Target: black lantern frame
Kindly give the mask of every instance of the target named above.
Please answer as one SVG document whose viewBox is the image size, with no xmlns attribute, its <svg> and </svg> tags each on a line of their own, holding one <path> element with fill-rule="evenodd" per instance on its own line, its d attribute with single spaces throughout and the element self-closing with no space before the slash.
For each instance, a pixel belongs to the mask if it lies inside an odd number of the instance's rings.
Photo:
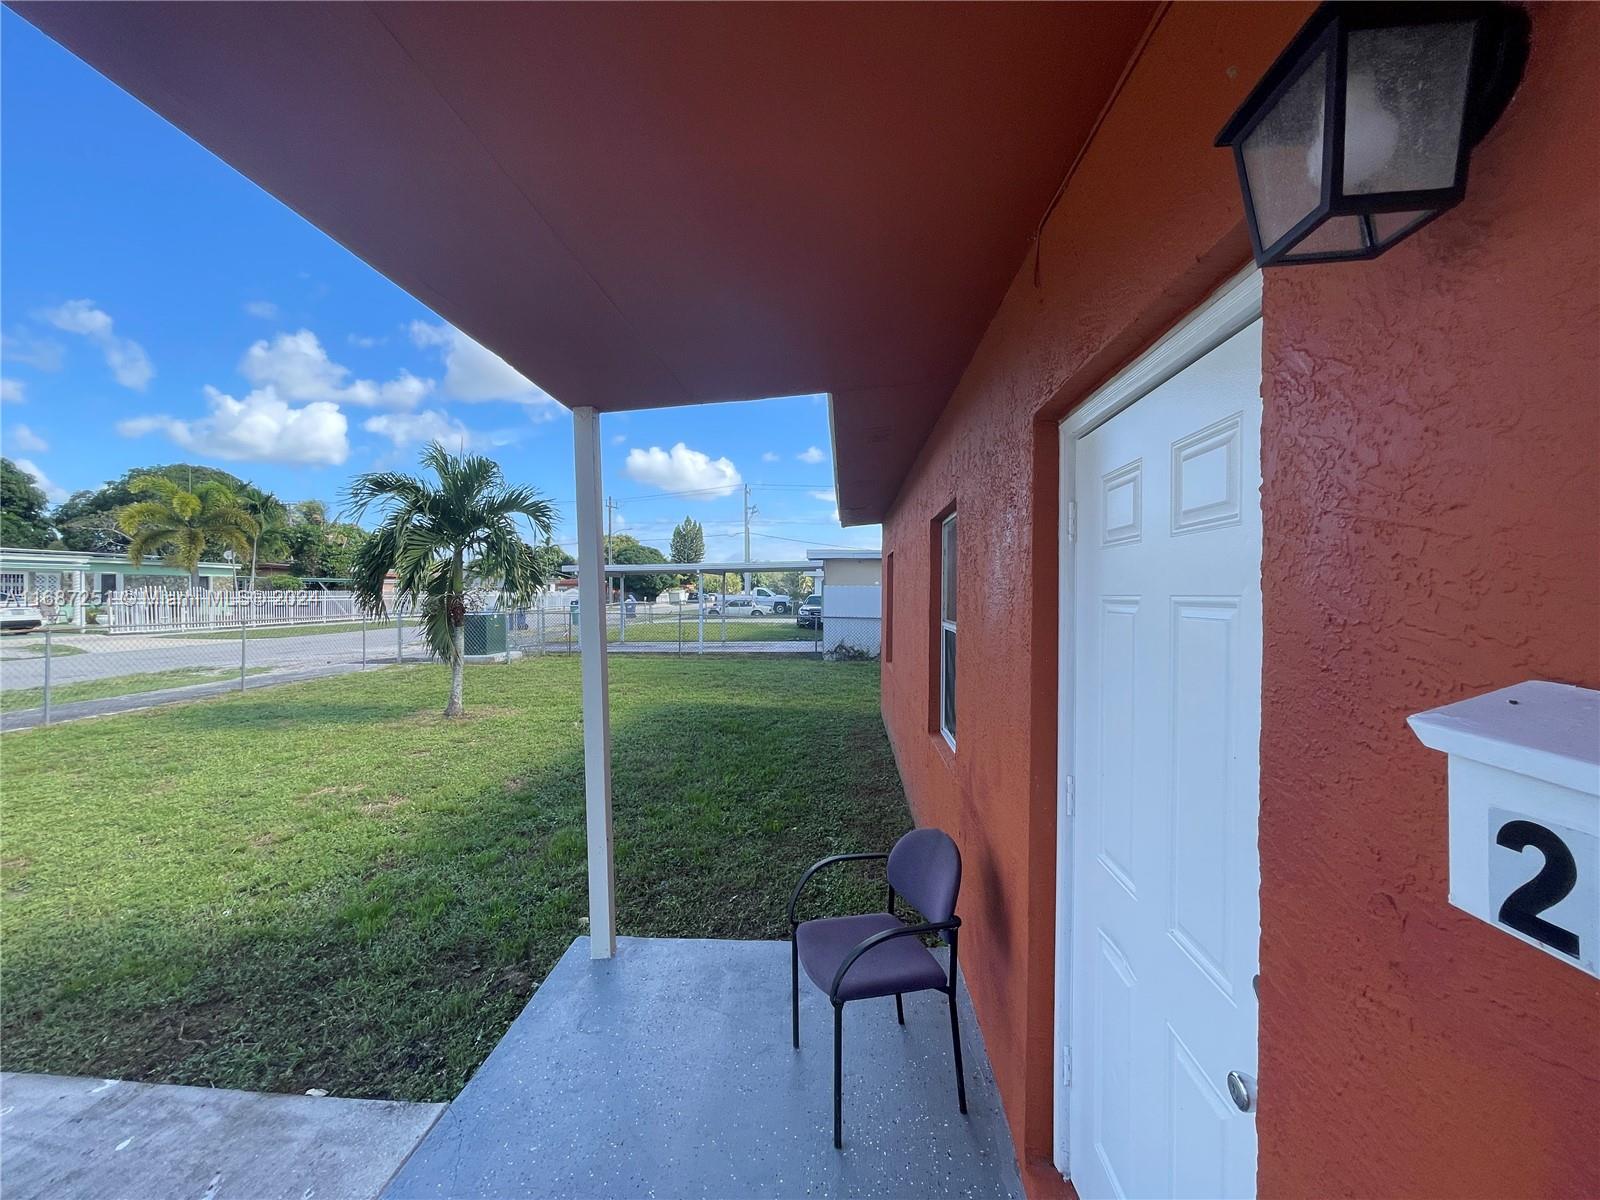
<svg viewBox="0 0 1600 1200">
<path fill-rule="evenodd" d="M 1376 257 L 1460 202 L 1465 197 L 1470 152 L 1504 112 L 1521 79 L 1528 52 L 1529 21 L 1522 8 L 1500 3 L 1380 3 L 1331 1 L 1322 5 L 1279 56 L 1218 135 L 1215 144 L 1233 151 L 1255 258 L 1260 266 L 1364 260 Z M 1446 187 L 1348 193 L 1344 178 L 1350 35 L 1355 32 L 1469 23 L 1473 28 L 1465 101 L 1457 137 L 1454 179 Z M 1307 214 L 1269 244 L 1264 244 L 1244 151 L 1245 141 L 1324 54 L 1328 56 L 1322 104 L 1322 164 L 1319 201 Z M 1360 246 L 1294 252 L 1327 222 L 1341 217 L 1358 218 Z M 1416 213 L 1416 219 L 1396 229 L 1380 230 L 1373 218 L 1392 213 Z"/>
</svg>

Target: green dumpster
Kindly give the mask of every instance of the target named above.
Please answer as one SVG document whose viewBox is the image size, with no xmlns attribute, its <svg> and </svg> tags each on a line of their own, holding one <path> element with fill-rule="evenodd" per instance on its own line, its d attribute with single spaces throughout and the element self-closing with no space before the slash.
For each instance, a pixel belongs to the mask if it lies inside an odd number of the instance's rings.
<svg viewBox="0 0 1600 1200">
<path fill-rule="evenodd" d="M 465 652 L 468 656 L 505 654 L 507 647 L 507 617 L 500 613 L 466 613 L 465 618 Z"/>
</svg>

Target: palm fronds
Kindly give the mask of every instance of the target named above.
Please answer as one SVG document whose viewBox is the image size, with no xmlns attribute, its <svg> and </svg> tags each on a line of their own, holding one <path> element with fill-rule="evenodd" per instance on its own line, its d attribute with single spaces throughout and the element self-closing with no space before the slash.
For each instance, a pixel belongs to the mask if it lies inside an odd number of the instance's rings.
<svg viewBox="0 0 1600 1200">
<path fill-rule="evenodd" d="M 453 699 L 446 713 L 457 713 L 466 593 L 469 580 L 493 586 L 512 600 L 526 599 L 547 581 L 547 568 L 520 533 L 519 517 L 536 536 L 551 537 L 557 510 L 532 487 L 508 485 L 498 464 L 481 455 L 453 455 L 435 441 L 421 453 L 421 464 L 432 472 L 438 483 L 398 471 L 371 472 L 357 476 L 345 490 L 346 516 L 358 521 L 374 508 L 381 510 L 380 523 L 357 554 L 351 585 L 360 608 L 380 615 L 386 612 L 386 585 L 392 572 L 395 596 L 416 606 L 431 653 L 453 667 Z"/>
</svg>

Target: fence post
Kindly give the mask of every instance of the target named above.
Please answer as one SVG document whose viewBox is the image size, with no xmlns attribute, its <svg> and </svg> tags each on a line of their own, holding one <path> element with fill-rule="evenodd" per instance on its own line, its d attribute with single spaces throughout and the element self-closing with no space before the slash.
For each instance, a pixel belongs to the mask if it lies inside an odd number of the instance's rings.
<svg viewBox="0 0 1600 1200">
<path fill-rule="evenodd" d="M 536 625 L 539 655 L 543 655 L 545 651 L 545 611 L 544 600 L 542 596 L 537 611 Z"/>
<path fill-rule="evenodd" d="M 704 654 L 705 601 L 704 596 L 704 573 L 702 569 L 697 575 L 698 621 L 697 644 L 697 653 Z"/>
<path fill-rule="evenodd" d="M 242 693 L 245 689 L 247 652 L 247 622 L 241 622 L 240 629 L 241 636 L 240 641 L 240 670 L 239 689 Z"/>
<path fill-rule="evenodd" d="M 626 643 L 626 611 L 627 603 L 625 589 L 618 605 L 618 613 L 619 643 Z"/>
<path fill-rule="evenodd" d="M 44 633 L 45 651 L 44 655 L 43 680 L 42 724 L 46 725 L 50 724 L 51 708 L 51 667 L 52 635 L 50 629 L 46 626 Z"/>
<path fill-rule="evenodd" d="M 367 665 L 366 628 L 365 612 L 363 612 L 360 617 L 361 651 L 361 665 L 364 669 Z"/>
<path fill-rule="evenodd" d="M 403 662 L 403 640 L 401 607 L 398 598 L 395 605 L 396 623 L 397 664 Z"/>
</svg>

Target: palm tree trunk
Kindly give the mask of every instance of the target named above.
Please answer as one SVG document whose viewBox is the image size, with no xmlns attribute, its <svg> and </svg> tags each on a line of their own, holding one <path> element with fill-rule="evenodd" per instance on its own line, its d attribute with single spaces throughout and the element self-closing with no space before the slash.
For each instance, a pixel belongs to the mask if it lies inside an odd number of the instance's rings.
<svg viewBox="0 0 1600 1200">
<path fill-rule="evenodd" d="M 450 697 L 444 712 L 445 717 L 461 717 L 464 713 L 463 695 L 464 673 L 464 626 L 458 624 L 452 630 L 451 683 Z"/>
<path fill-rule="evenodd" d="M 446 717 L 460 717 L 464 714 L 463 694 L 464 672 L 464 619 L 462 624 L 453 624 L 451 631 L 451 694 L 444 713 Z M 450 602 L 462 592 L 464 583 L 463 574 L 463 551 L 458 547 L 455 551 L 450 583 L 451 595 L 447 600 L 447 611 L 453 608 Z"/>
<path fill-rule="evenodd" d="M 250 590 L 253 592 L 256 586 L 257 563 L 259 539 L 259 535 L 252 540 L 252 554 L 250 576 Z"/>
</svg>

